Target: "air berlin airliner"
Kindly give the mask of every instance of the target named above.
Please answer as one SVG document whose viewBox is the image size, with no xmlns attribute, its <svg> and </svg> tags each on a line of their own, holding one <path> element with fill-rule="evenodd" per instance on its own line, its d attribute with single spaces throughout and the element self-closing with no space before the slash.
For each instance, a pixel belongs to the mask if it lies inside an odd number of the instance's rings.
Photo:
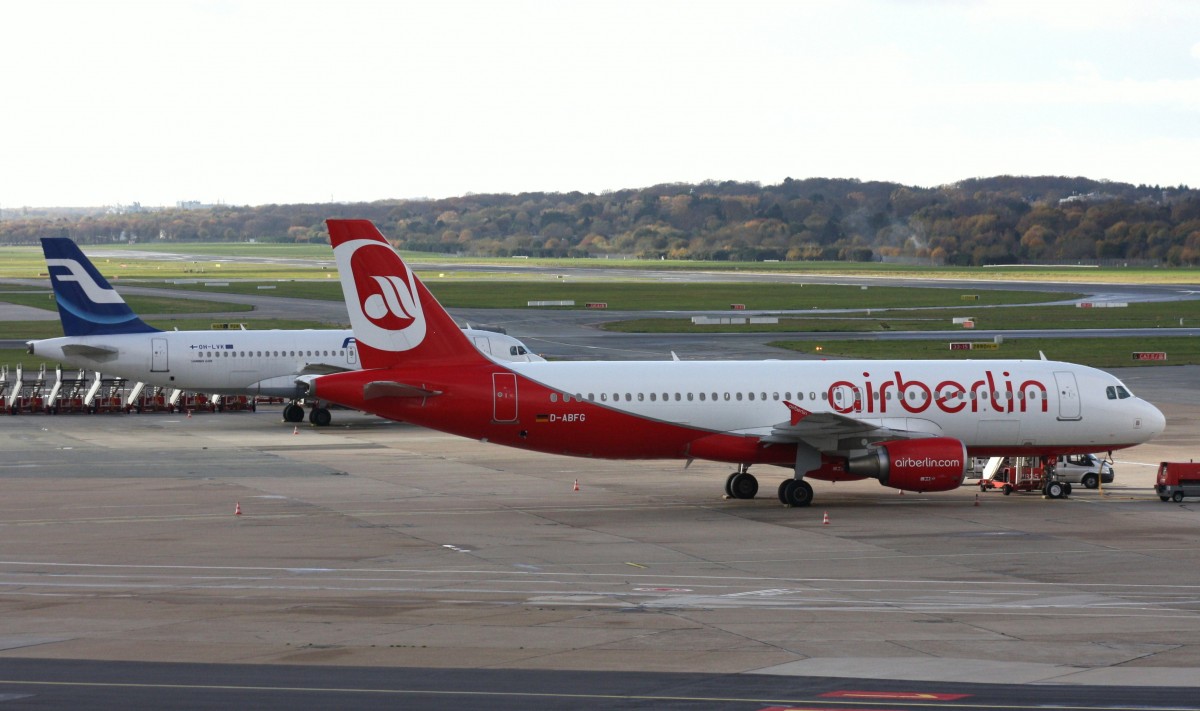
<svg viewBox="0 0 1200 711">
<path fill-rule="evenodd" d="M 947 491 L 961 485 L 971 456 L 1039 456 L 1051 467 L 1056 456 L 1124 448 L 1145 442 L 1163 431 L 1166 419 L 1153 405 L 1133 395 L 1117 378 L 1094 368 L 1045 360 L 903 361 L 705 361 L 500 363 L 482 356 L 369 220 L 360 220 L 327 221 L 352 325 L 364 370 L 300 378 L 320 399 L 457 435 L 534 451 L 593 458 L 713 460 L 737 465 L 725 484 L 731 498 L 754 498 L 759 486 L 748 467 L 768 463 L 793 470 L 777 489 L 780 501 L 791 506 L 809 506 L 814 495 L 807 478 L 834 481 L 875 478 L 888 487 L 919 492 Z"/>
</svg>

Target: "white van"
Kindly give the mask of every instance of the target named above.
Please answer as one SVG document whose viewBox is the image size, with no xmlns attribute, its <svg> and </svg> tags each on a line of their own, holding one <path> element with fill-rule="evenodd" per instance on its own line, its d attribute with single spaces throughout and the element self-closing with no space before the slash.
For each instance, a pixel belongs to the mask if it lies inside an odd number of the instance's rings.
<svg viewBox="0 0 1200 711">
<path fill-rule="evenodd" d="M 1059 460 L 1057 467 L 1058 479 L 1063 482 L 1080 484 L 1088 489 L 1096 489 L 1101 481 L 1105 484 L 1111 484 L 1114 480 L 1114 470 L 1110 463 L 1092 454 L 1069 455 Z"/>
</svg>

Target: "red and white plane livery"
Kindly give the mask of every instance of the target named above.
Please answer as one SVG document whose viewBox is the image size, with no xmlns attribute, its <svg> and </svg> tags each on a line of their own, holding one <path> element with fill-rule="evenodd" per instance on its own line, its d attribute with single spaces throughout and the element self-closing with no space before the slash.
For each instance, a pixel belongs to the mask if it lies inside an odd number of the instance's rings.
<svg viewBox="0 0 1200 711">
<path fill-rule="evenodd" d="M 779 500 L 794 507 L 811 504 L 813 491 L 806 478 L 837 481 L 874 477 L 887 487 L 920 492 L 952 490 L 962 483 L 970 456 L 1057 456 L 1123 448 L 1146 442 L 1164 430 L 1165 418 L 1157 408 L 1132 394 L 1116 377 L 1094 368 L 1046 360 L 898 361 L 807 361 L 497 362 L 480 354 L 370 221 L 329 219 L 328 226 L 363 370 L 304 378 L 311 395 L 352 408 L 470 438 L 547 453 L 610 459 L 705 459 L 738 465 L 725 484 L 732 498 L 753 498 L 759 487 L 748 467 L 768 463 L 793 470 L 778 486 Z"/>
</svg>

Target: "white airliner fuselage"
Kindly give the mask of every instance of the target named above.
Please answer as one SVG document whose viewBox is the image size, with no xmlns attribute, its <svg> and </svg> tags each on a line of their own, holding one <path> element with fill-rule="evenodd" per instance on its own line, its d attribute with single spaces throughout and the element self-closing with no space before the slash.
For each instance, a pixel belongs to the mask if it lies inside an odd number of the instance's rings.
<svg viewBox="0 0 1200 711">
<path fill-rule="evenodd" d="M 62 337 L 28 342 L 29 353 L 146 384 L 216 394 L 245 394 L 292 398 L 302 396 L 295 380 L 298 375 L 331 373 L 360 368 L 352 332 L 348 329 L 316 330 L 247 330 L 165 331 L 149 333 Z M 466 328 L 464 332 L 482 353 L 502 360 L 520 362 L 541 360 L 516 339 L 500 333 Z"/>
</svg>

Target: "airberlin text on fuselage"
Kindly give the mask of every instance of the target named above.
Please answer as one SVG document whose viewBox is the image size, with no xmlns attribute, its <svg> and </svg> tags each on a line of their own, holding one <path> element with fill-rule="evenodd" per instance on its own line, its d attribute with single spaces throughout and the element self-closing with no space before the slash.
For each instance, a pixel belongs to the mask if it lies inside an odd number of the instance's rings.
<svg viewBox="0 0 1200 711">
<path fill-rule="evenodd" d="M 1029 400 L 1040 400 L 1041 412 L 1048 412 L 1047 388 L 1040 380 L 1026 379 L 1015 386 L 1009 372 L 1002 372 L 1000 382 L 991 370 L 984 371 L 981 378 L 966 385 L 954 380 L 943 380 L 932 385 L 917 379 L 905 379 L 900 370 L 895 370 L 891 379 L 880 382 L 872 380 L 869 372 L 863 372 L 864 383 L 858 384 L 845 380 L 837 381 L 830 386 L 827 395 L 828 401 L 836 412 L 843 414 L 855 412 L 886 413 L 892 399 L 908 413 L 921 413 L 933 406 L 947 413 L 958 413 L 969 407 L 969 412 L 979 412 L 981 407 L 988 407 L 998 413 L 1027 412 Z M 839 397 L 841 389 L 849 390 L 849 397 Z"/>
</svg>

